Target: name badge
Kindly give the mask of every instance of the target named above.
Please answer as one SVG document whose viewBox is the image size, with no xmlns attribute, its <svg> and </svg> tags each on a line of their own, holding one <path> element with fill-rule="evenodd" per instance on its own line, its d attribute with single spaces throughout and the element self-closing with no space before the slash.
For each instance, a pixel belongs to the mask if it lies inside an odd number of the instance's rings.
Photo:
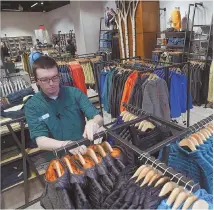
<svg viewBox="0 0 214 210">
<path fill-rule="evenodd" d="M 49 113 L 48 113 L 44 115 L 40 117 L 39 116 L 39 121 L 42 121 L 50 117 Z"/>
</svg>

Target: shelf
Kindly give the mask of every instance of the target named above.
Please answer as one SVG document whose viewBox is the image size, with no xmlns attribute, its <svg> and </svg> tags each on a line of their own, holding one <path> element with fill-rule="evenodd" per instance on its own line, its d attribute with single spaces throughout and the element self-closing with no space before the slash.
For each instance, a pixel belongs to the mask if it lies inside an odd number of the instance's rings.
<svg viewBox="0 0 214 210">
<path fill-rule="evenodd" d="M 116 30 L 99 30 L 101 31 L 105 31 L 109 32 L 118 31 Z"/>
<path fill-rule="evenodd" d="M 194 39 L 189 41 L 191 41 L 191 42 L 195 41 L 208 42 L 210 40 L 204 39 L 205 40 L 199 39 Z"/>
<path fill-rule="evenodd" d="M 101 40 L 112 41 L 112 39 L 99 39 Z"/>
<path fill-rule="evenodd" d="M 1 191 L 2 192 L 6 191 L 19 185 L 24 183 L 24 180 L 23 180 L 19 182 L 6 188 Z M 28 179 L 28 181 L 33 179 L 37 177 L 35 173 L 31 172 L 31 175 Z M 44 170 L 40 171 L 39 172 L 40 175 L 44 175 L 46 171 Z"/>
<path fill-rule="evenodd" d="M 178 49 L 183 48 L 186 46 L 182 45 L 184 46 L 174 45 L 166 45 L 167 48 L 180 48 Z"/>
<path fill-rule="evenodd" d="M 210 27 L 212 25 L 193 25 L 193 27 Z"/>
<path fill-rule="evenodd" d="M 21 153 L 20 154 L 10 158 L 3 160 L 5 161 L 0 161 L 0 165 L 3 166 L 10 163 L 15 161 L 18 160 L 22 159 L 22 157 L 23 157 Z M 34 148 L 32 149 L 28 148 L 24 150 L 29 154 L 27 155 L 31 155 L 35 154 L 34 155 L 43 150 L 41 150 L 38 148 Z"/>
</svg>

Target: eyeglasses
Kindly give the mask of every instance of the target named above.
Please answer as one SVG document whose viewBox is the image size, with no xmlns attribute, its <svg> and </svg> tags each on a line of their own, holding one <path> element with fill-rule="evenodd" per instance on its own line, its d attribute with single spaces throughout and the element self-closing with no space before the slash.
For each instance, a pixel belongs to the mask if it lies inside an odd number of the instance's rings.
<svg viewBox="0 0 214 210">
<path fill-rule="evenodd" d="M 41 83 L 46 84 L 50 83 L 51 80 L 54 84 L 54 82 L 58 82 L 60 78 L 59 75 L 57 75 L 51 78 L 40 78 L 42 79 L 37 78 Z"/>
</svg>

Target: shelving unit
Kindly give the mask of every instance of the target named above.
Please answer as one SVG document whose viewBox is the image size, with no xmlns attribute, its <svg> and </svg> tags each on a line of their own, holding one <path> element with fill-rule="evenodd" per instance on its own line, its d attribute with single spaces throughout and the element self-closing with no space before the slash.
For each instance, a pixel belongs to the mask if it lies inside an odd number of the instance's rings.
<svg viewBox="0 0 214 210">
<path fill-rule="evenodd" d="M 25 50 L 30 51 L 30 48 L 33 47 L 33 43 L 32 38 L 31 36 L 26 36 L 14 37 L 10 37 L 4 36 L 6 37 L 1 37 L 1 41 L 6 43 L 7 46 L 9 50 L 10 57 L 13 58 L 17 57 L 19 55 L 19 51 L 21 50 Z"/>
<path fill-rule="evenodd" d="M 186 50 L 187 52 L 188 46 L 189 32 L 184 31 L 180 32 L 169 32 L 165 31 L 163 32 L 157 32 L 156 35 L 155 50 L 155 51 L 170 52 L 179 52 L 183 53 L 182 56 L 182 63 L 184 60 L 184 54 Z M 183 45 L 174 45 L 168 44 L 168 39 L 170 38 L 183 38 L 184 40 L 184 41 Z M 160 44 L 159 45 L 158 40 L 165 40 L 165 44 Z M 161 37 L 161 34 L 164 34 L 164 37 Z"/>
<path fill-rule="evenodd" d="M 52 37 L 52 43 L 54 39 L 59 41 L 60 48 L 64 50 L 64 48 L 65 48 L 67 44 L 67 40 L 69 39 L 73 39 L 72 40 L 74 43 L 76 47 L 76 41 L 75 32 L 74 34 L 73 30 L 69 30 L 71 31 L 68 33 L 61 33 L 61 31 L 58 32 L 58 34 L 53 34 Z"/>
<path fill-rule="evenodd" d="M 99 40 L 99 51 L 110 52 L 112 51 L 112 42 L 114 33 L 118 31 L 114 29 L 115 30 L 106 29 L 102 29 L 102 27 L 104 19 L 102 16 L 100 19 L 100 23 Z M 106 38 L 105 39 L 105 34 L 108 37 Z"/>
<path fill-rule="evenodd" d="M 188 15 L 188 25 L 189 27 L 190 15 L 190 11 L 191 7 L 195 7 L 193 8 L 192 25 L 190 34 L 190 38 L 188 51 L 187 55 L 188 59 L 193 59 L 191 58 L 203 60 L 207 63 L 208 56 L 209 50 L 210 45 L 213 45 L 210 43 L 213 38 L 213 16 L 212 14 L 210 25 L 205 24 L 203 25 L 194 24 L 196 11 L 197 8 L 204 9 L 203 5 L 203 1 L 199 3 L 189 4 Z M 198 33 L 195 32 L 195 28 L 199 28 L 202 30 L 202 34 Z M 196 48 L 197 46 L 197 49 L 193 49 Z"/>
</svg>

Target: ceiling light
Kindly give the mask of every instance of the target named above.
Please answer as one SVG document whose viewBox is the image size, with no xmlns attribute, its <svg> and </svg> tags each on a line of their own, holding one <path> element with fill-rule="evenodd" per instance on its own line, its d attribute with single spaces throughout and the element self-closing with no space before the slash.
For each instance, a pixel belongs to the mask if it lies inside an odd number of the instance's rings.
<svg viewBox="0 0 214 210">
<path fill-rule="evenodd" d="M 31 8 L 37 5 L 39 3 L 34 3 L 36 4 L 31 5 Z"/>
<path fill-rule="evenodd" d="M 43 5 L 43 2 L 41 2 L 41 5 Z"/>
</svg>

